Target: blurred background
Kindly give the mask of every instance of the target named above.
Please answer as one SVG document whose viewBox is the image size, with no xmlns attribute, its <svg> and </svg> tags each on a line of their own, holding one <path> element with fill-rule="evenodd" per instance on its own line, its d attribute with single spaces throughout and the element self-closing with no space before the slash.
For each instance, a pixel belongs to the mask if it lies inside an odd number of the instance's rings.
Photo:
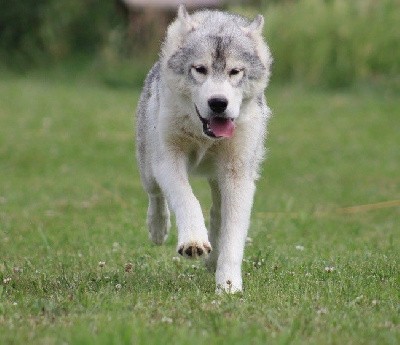
<svg viewBox="0 0 400 345">
<path fill-rule="evenodd" d="M 92 73 L 107 83 L 118 85 L 141 83 L 149 66 L 156 60 L 166 26 L 175 15 L 178 3 L 186 3 L 189 10 L 207 7 L 231 10 L 251 17 L 258 13 L 264 14 L 266 19 L 265 33 L 275 60 L 272 80 L 276 83 L 294 81 L 307 85 L 334 88 L 348 86 L 358 83 L 386 84 L 397 89 L 400 83 L 400 0 L 245 0 L 241 1 L 205 0 L 180 1 L 175 0 L 28 0 L 4 2 L 0 12 L 0 70 L 24 71 L 43 68 L 48 71 L 53 66 L 68 66 L 67 72 Z"/>
</svg>

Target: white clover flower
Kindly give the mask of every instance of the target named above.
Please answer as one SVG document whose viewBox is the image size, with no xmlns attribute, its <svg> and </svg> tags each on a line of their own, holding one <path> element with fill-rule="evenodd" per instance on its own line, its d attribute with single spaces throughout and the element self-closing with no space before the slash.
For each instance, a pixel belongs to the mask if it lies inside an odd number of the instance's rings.
<svg viewBox="0 0 400 345">
<path fill-rule="evenodd" d="M 324 307 L 321 307 L 317 309 L 317 314 L 320 315 L 324 315 L 328 313 L 328 309 Z"/>
<path fill-rule="evenodd" d="M 165 316 L 161 319 L 161 322 L 166 323 L 167 323 L 171 324 L 173 321 L 173 319 Z"/>
<path fill-rule="evenodd" d="M 364 298 L 364 296 L 362 295 L 358 296 L 350 303 L 354 304 L 358 304 L 361 303 L 361 302 Z"/>
<path fill-rule="evenodd" d="M 247 236 L 246 239 L 246 243 L 251 244 L 253 243 L 253 239 L 251 237 Z"/>
<path fill-rule="evenodd" d="M 118 242 L 114 242 L 112 246 L 112 250 L 113 252 L 117 252 L 120 248 L 120 244 Z"/>
</svg>

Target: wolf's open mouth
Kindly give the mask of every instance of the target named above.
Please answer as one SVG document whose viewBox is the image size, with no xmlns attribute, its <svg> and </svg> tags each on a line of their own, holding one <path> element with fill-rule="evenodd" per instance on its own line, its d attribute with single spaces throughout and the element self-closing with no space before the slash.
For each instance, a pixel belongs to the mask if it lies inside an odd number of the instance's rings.
<svg viewBox="0 0 400 345">
<path fill-rule="evenodd" d="M 228 138 L 232 136 L 235 128 L 234 119 L 225 117 L 214 116 L 209 119 L 206 119 L 201 116 L 196 105 L 195 104 L 195 108 L 198 116 L 202 122 L 203 126 L 203 132 L 208 136 L 213 138 L 217 138 L 226 137 Z"/>
</svg>

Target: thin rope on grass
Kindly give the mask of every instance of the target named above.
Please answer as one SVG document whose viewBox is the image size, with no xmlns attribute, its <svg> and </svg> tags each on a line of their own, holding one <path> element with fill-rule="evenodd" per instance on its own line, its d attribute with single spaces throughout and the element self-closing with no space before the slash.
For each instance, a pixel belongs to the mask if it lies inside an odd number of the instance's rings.
<svg viewBox="0 0 400 345">
<path fill-rule="evenodd" d="M 375 210 L 396 207 L 400 207 L 400 200 L 390 200 L 392 201 L 387 201 L 370 204 L 357 205 L 348 207 L 343 207 L 330 210 L 322 210 L 311 212 L 304 211 L 298 212 L 257 212 L 257 215 L 267 218 L 274 218 L 282 216 L 293 218 L 298 218 L 303 217 L 309 215 L 313 216 L 317 218 L 327 216 L 331 216 L 341 214 L 352 214 L 363 213 Z"/>
<path fill-rule="evenodd" d="M 109 195 L 109 196 L 113 197 L 114 201 L 115 201 L 122 207 L 120 208 L 126 209 L 130 208 L 129 204 L 117 193 L 114 192 L 108 189 L 95 181 L 89 181 L 90 184 L 100 190 L 105 194 Z"/>
<path fill-rule="evenodd" d="M 350 214 L 365 212 L 378 209 L 389 208 L 393 207 L 400 206 L 400 200 L 393 200 L 391 201 L 379 202 L 377 203 L 361 205 L 342 208 L 339 208 L 337 211 L 341 213 Z"/>
<path fill-rule="evenodd" d="M 334 209 L 330 211 L 325 210 L 316 211 L 310 214 L 316 217 L 328 216 L 336 214 L 354 214 L 372 211 L 375 210 L 396 207 L 400 207 L 400 200 L 390 200 L 392 201 L 387 201 L 369 204 L 357 205 L 353 206 Z M 257 212 L 257 216 L 258 215 L 269 218 L 271 217 L 284 216 L 288 216 L 292 218 L 297 218 L 303 216 L 308 213 L 304 211 L 302 212 Z M 90 181 L 92 185 L 96 186 L 96 187 L 112 197 L 124 208 L 129 208 L 129 205 L 127 203 L 120 195 L 109 190 L 103 186 L 93 181 Z"/>
</svg>

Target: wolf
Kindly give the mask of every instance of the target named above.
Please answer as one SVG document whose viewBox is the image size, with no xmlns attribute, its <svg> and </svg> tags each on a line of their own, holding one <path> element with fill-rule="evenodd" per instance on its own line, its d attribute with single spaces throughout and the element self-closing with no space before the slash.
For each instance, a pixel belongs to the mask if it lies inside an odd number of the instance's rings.
<svg viewBox="0 0 400 345">
<path fill-rule="evenodd" d="M 176 18 L 169 26 L 162 47 L 160 57 L 148 74 L 138 103 L 136 124 L 137 158 L 142 182 L 149 199 L 147 218 L 150 239 L 160 246 L 167 238 L 170 227 L 170 209 L 175 215 L 178 232 L 177 252 L 185 258 L 205 258 L 206 266 L 215 273 L 216 291 L 232 293 L 242 291 L 241 267 L 255 190 L 255 182 L 259 175 L 259 166 L 264 156 L 264 144 L 267 123 L 271 113 L 264 96 L 264 91 L 269 81 L 272 59 L 270 51 L 262 36 L 264 17 L 258 14 L 252 21 L 238 15 L 215 10 L 204 10 L 189 14 L 182 4 Z M 201 207 L 190 186 L 189 177 L 190 173 L 205 176 L 211 189 L 212 202 L 208 232 Z"/>
</svg>

